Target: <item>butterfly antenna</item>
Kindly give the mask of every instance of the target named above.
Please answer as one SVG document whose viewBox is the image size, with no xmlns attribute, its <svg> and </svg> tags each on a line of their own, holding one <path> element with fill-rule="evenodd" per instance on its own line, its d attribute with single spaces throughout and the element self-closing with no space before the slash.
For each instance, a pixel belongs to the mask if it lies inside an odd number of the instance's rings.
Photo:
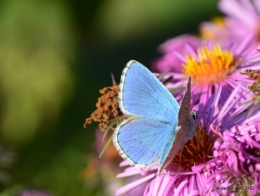
<svg viewBox="0 0 260 196">
<path fill-rule="evenodd" d="M 208 114 L 208 112 L 204 112 L 195 110 L 192 111 L 196 111 L 194 112 L 199 113 Z"/>
<path fill-rule="evenodd" d="M 218 125 L 214 123 L 212 123 L 214 122 L 204 117 L 200 116 L 200 118 L 204 119 L 213 124 L 225 130 L 226 128 L 222 126 Z M 207 112 L 205 112 L 193 110 L 197 113 L 199 113 L 210 114 Z"/>
<path fill-rule="evenodd" d="M 204 117 L 200 117 L 205 120 L 206 120 L 214 125 L 219 127 L 220 128 L 224 130 L 226 130 L 226 128 L 222 126 L 218 125 L 212 121 L 211 121 L 208 119 Z"/>
</svg>

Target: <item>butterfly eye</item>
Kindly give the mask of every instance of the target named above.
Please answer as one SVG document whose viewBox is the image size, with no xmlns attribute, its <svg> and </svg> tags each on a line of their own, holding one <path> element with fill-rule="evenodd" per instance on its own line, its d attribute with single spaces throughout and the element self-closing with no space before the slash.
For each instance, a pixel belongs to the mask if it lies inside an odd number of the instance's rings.
<svg viewBox="0 0 260 196">
<path fill-rule="evenodd" d="M 191 111 L 191 113 L 190 114 L 193 119 L 196 120 L 196 111 Z"/>
</svg>

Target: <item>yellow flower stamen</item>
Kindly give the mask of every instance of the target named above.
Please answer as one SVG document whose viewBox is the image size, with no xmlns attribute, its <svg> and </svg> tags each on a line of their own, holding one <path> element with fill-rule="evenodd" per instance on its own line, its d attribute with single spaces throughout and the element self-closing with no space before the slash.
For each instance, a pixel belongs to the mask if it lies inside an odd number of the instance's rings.
<svg viewBox="0 0 260 196">
<path fill-rule="evenodd" d="M 212 84 L 218 82 L 220 82 L 227 78 L 230 74 L 232 74 L 241 63 L 242 59 L 235 60 L 234 56 L 232 52 L 227 50 L 223 51 L 219 44 L 215 44 L 210 52 L 207 46 L 205 46 L 199 49 L 197 53 L 198 57 L 197 61 L 193 56 L 187 55 L 185 58 L 187 62 L 186 64 L 183 64 L 185 74 L 190 76 L 193 78 L 193 82 L 199 84 Z"/>
</svg>

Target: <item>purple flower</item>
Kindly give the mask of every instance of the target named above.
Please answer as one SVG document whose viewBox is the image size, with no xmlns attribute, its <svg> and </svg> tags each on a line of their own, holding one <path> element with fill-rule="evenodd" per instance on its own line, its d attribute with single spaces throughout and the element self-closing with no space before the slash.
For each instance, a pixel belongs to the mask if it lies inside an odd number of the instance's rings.
<svg viewBox="0 0 260 196">
<path fill-rule="evenodd" d="M 193 95 L 192 105 L 199 105 L 211 97 L 211 95 L 215 93 L 219 85 L 222 87 L 220 102 L 223 105 L 225 101 L 236 86 L 241 83 L 245 84 L 240 89 L 238 96 L 244 96 L 244 100 L 248 99 L 245 94 L 248 91 L 247 86 L 252 83 L 246 76 L 239 73 L 246 69 L 254 69 L 260 66 L 256 61 L 260 58 L 260 54 L 256 49 L 249 51 L 246 49 L 251 45 L 250 41 L 253 35 L 251 34 L 246 37 L 242 42 L 234 44 L 228 48 L 224 49 L 220 44 L 216 44 L 210 43 L 199 46 L 195 49 L 189 45 L 185 45 L 186 50 L 186 54 L 184 55 L 177 51 L 165 54 L 174 56 L 179 59 L 179 63 L 176 63 L 176 61 L 168 62 L 168 67 L 176 67 L 167 76 L 173 76 L 173 81 L 166 87 L 171 88 L 178 88 L 185 85 L 188 76 L 191 76 L 192 80 L 192 97 Z M 182 98 L 182 93 L 174 93 L 175 97 L 179 102 Z M 162 64 L 163 69 L 166 69 L 164 61 L 157 61 L 157 68 Z"/>
<path fill-rule="evenodd" d="M 218 186 L 220 193 L 225 194 L 232 192 L 236 192 L 237 194 L 248 193 L 255 195 L 260 192 L 260 175 L 259 170 L 260 162 L 260 158 L 259 154 L 260 150 L 260 123 L 255 121 L 254 127 L 243 131 L 243 135 L 238 126 L 234 126 L 234 131 L 226 131 L 223 133 L 222 142 L 216 141 L 214 147 L 214 164 L 208 164 L 208 171 L 212 171 L 212 175 L 210 179 L 208 179 L 207 183 L 214 184 Z M 223 184 L 224 182 L 225 186 Z"/>
<path fill-rule="evenodd" d="M 251 0 L 253 1 L 245 0 L 221 0 L 219 3 L 219 7 L 221 11 L 225 13 L 228 16 L 221 20 L 219 19 L 212 22 L 206 22 L 202 23 L 201 27 L 202 37 L 205 39 L 214 41 L 222 43 L 222 44 L 227 43 L 231 43 L 241 41 L 245 38 L 244 37 L 251 33 L 253 33 L 252 41 L 259 44 L 260 40 L 260 5 L 259 0 Z"/>
<path fill-rule="evenodd" d="M 247 193 L 256 194 L 260 188 L 260 176 L 259 172 L 260 166 L 259 150 L 260 146 L 260 123 L 256 123 L 256 119 L 260 118 L 260 112 L 256 111 L 248 120 L 245 114 L 240 112 L 245 109 L 243 105 L 241 108 L 235 107 L 240 98 L 236 97 L 242 85 L 239 85 L 233 90 L 223 106 L 219 105 L 223 88 L 220 84 L 215 94 L 210 97 L 205 103 L 200 105 L 201 111 L 209 112 L 202 115 L 214 124 L 205 121 L 197 122 L 196 130 L 198 135 L 199 146 L 198 148 L 196 137 L 192 138 L 185 146 L 182 151 L 182 154 L 178 153 L 174 158 L 167 168 L 165 168 L 159 176 L 156 176 L 158 165 L 153 166 L 150 170 L 146 170 L 133 167 L 129 167 L 122 173 L 117 176 L 118 178 L 140 175 L 140 179 L 121 188 L 116 193 L 116 195 L 121 195 L 129 192 L 138 187 L 143 190 L 141 194 L 146 196 L 155 195 L 159 196 L 186 195 L 228 195 L 233 195 L 234 191 L 241 193 L 246 190 Z M 125 166 L 128 164 L 124 161 L 120 166 Z M 225 126 L 225 131 L 222 130 Z"/>
<path fill-rule="evenodd" d="M 176 57 L 176 56 L 172 54 L 176 51 L 183 55 L 189 54 L 188 53 L 186 49 L 185 45 L 190 44 L 188 45 L 194 49 L 198 47 L 201 41 L 198 37 L 192 35 L 186 34 L 185 34 L 174 38 L 166 40 L 164 43 L 159 46 L 159 48 L 160 52 L 165 53 L 165 55 L 155 60 L 152 65 L 154 71 L 159 72 L 164 72 L 169 68 L 171 68 L 171 71 L 181 71 L 181 67 L 180 67 L 174 65 L 179 64 L 181 63 L 180 59 Z"/>
<path fill-rule="evenodd" d="M 226 18 L 216 17 L 210 22 L 207 21 L 202 23 L 200 26 L 200 31 L 201 37 L 203 40 L 207 40 L 218 43 L 221 43 L 221 45 L 227 47 L 234 43 L 238 42 L 241 35 L 233 36 L 231 34 L 232 29 L 233 29 L 239 25 L 238 22 L 230 18 Z M 237 33 L 238 34 L 241 32 L 239 31 L 235 31 L 233 34 Z"/>
</svg>

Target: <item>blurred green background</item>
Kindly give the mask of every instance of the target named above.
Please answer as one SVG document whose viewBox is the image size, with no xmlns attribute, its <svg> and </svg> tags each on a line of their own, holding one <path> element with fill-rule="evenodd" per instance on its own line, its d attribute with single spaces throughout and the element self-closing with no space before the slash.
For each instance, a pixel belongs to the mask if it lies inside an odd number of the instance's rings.
<svg viewBox="0 0 260 196">
<path fill-rule="evenodd" d="M 28 0 L 1 0 L 0 5 L 0 119 L 0 196 L 19 195 L 22 190 L 34 188 L 48 191 L 52 195 L 63 196 L 110 195 L 120 184 L 114 185 L 116 172 L 106 175 L 109 169 L 104 168 L 92 175 L 88 175 L 89 170 L 85 168 L 97 157 L 93 147 L 97 124 L 90 125 L 84 130 L 83 125 L 85 120 L 95 109 L 95 104 L 99 95 L 99 89 L 112 84 L 110 74 L 114 73 L 117 83 L 124 65 L 130 60 L 134 59 L 149 67 L 154 59 L 160 56 L 157 47 L 167 39 L 186 33 L 198 34 L 199 24 L 219 14 L 217 7 L 217 0 L 184 0 L 180 1 L 97 0 L 93 1 L 81 0 L 40 0 L 36 1 Z"/>
</svg>

